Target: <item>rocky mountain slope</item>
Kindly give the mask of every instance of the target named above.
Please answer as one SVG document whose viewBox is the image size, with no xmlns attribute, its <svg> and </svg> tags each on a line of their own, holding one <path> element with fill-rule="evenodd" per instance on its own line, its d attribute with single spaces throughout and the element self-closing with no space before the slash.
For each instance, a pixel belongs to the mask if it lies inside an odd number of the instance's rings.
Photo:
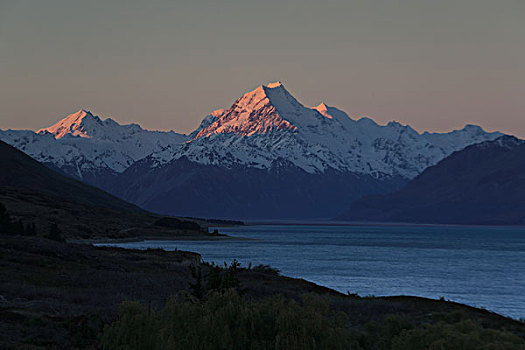
<svg viewBox="0 0 525 350">
<path fill-rule="evenodd" d="M 338 219 L 359 221 L 472 224 L 508 224 L 521 225 L 525 224 L 525 141 L 508 136 L 503 136 L 497 139 L 473 145 L 454 153 L 434 166 L 427 169 L 398 192 L 389 194 L 366 197 L 353 203 L 345 214 Z"/>
</svg>

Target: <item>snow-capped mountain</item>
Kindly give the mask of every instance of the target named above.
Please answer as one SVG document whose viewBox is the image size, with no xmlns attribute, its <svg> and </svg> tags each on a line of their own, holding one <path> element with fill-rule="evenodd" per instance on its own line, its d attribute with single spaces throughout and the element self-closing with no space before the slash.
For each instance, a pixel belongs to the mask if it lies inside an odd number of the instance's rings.
<svg viewBox="0 0 525 350">
<path fill-rule="evenodd" d="M 0 138 L 40 161 L 108 191 L 148 210 L 170 214 L 209 217 L 252 218 L 324 218 L 336 216 L 356 199 L 366 195 L 397 190 L 408 181 L 452 153 L 472 144 L 497 138 L 501 133 L 487 133 L 477 126 L 467 125 L 463 129 L 445 133 L 420 133 L 395 121 L 381 126 L 368 117 L 353 119 L 344 112 L 323 103 L 313 108 L 305 107 L 290 94 L 279 81 L 259 87 L 237 99 L 229 109 L 216 110 L 204 118 L 199 127 L 189 135 L 145 130 L 135 124 L 121 125 L 110 119 L 103 120 L 83 110 L 69 116 L 50 127 L 37 131 L 0 131 Z"/>
<path fill-rule="evenodd" d="M 356 120 L 349 117 L 345 112 L 322 103 L 314 108 L 305 107 L 292 96 L 279 81 L 258 88 L 245 94 L 228 109 L 218 110 L 206 117 L 198 128 L 190 135 L 192 141 L 152 154 L 155 166 L 161 166 L 175 159 L 185 157 L 200 164 L 226 166 L 240 165 L 264 169 L 270 168 L 275 161 L 285 160 L 309 173 L 322 173 L 328 169 L 371 175 L 377 178 L 400 176 L 408 179 L 413 178 L 429 166 L 433 165 L 453 152 L 474 143 L 497 138 L 501 133 L 486 133 L 479 126 L 468 125 L 462 129 L 447 133 L 419 133 L 410 127 L 393 121 L 383 126 L 366 117 Z"/>
<path fill-rule="evenodd" d="M 89 183 L 101 186 L 107 180 L 107 176 L 114 175 L 123 171 L 136 161 L 164 148 L 170 145 L 179 144 L 186 141 L 188 136 L 171 132 L 151 131 L 145 130 L 136 124 L 121 125 L 109 118 L 103 120 L 86 110 L 81 110 L 66 117 L 50 127 L 34 132 L 30 130 L 0 130 L 0 139 L 23 151 L 39 161 Z"/>
<path fill-rule="evenodd" d="M 462 129 L 444 134 L 419 133 L 410 127 L 393 122 L 383 126 L 366 117 L 355 121 L 342 111 L 323 103 L 313 108 L 305 107 L 290 94 L 278 81 L 245 94 L 229 108 L 212 112 L 190 136 L 190 140 L 182 144 L 170 146 L 135 163 L 120 175 L 113 192 L 127 200 L 153 211 L 178 215 L 258 219 L 307 218 L 323 218 L 334 217 L 349 206 L 352 201 L 364 195 L 394 191 L 425 169 L 455 151 L 473 143 L 496 138 L 501 133 L 486 133 L 481 128 L 469 125 Z"/>
</svg>

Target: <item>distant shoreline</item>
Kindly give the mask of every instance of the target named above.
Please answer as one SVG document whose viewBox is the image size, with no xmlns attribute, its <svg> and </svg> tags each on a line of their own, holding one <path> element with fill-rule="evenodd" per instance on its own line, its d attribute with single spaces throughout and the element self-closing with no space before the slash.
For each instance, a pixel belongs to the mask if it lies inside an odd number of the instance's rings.
<svg viewBox="0 0 525 350">
<path fill-rule="evenodd" d="M 192 235 L 184 236 L 140 236 L 124 238 L 110 239 L 112 238 L 80 239 L 74 239 L 68 240 L 68 243 L 75 243 L 97 245 L 104 244 L 127 243 L 131 243 L 147 241 L 214 241 L 251 240 L 256 241 L 257 239 L 241 237 L 235 237 L 221 234 L 220 236 L 190 236 Z"/>
<path fill-rule="evenodd" d="M 334 221 L 321 221 L 317 220 L 307 221 L 282 220 L 284 221 L 274 220 L 267 220 L 253 221 L 245 220 L 245 226 L 347 226 L 365 226 L 374 227 L 372 226 L 385 227 L 389 226 L 396 227 L 471 227 L 480 228 L 478 227 L 487 228 L 520 228 L 525 227 L 525 225 L 493 225 L 471 224 L 450 224 L 428 223 L 412 223 L 390 222 L 356 222 Z M 228 226 L 232 228 L 237 226 Z"/>
</svg>

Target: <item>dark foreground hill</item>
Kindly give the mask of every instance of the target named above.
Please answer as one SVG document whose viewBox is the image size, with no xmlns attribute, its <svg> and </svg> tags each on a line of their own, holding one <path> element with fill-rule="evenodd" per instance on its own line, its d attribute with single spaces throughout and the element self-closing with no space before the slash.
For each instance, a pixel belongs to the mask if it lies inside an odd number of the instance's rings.
<svg viewBox="0 0 525 350">
<path fill-rule="evenodd" d="M 13 188 L 0 188 L 0 204 L 5 206 L 14 222 L 20 221 L 23 225 L 36 225 L 36 236 L 45 236 L 49 231 L 51 225 L 55 223 L 61 232 L 62 237 L 68 240 L 84 240 L 95 241 L 158 238 L 178 239 L 191 237 L 193 239 L 214 239 L 218 237 L 208 233 L 207 227 L 211 225 L 218 225 L 212 220 L 208 221 L 197 219 L 168 218 L 146 212 L 128 212 L 87 205 L 64 199 L 52 195 Z M 166 219 L 171 224 L 165 225 Z"/>
<path fill-rule="evenodd" d="M 96 349 L 103 343 L 107 349 L 144 349 L 167 348 L 200 349 L 248 349 L 258 341 L 262 350 L 280 342 L 280 349 L 322 349 L 322 343 L 332 349 L 421 349 L 425 348 L 462 349 L 525 349 L 525 324 L 487 311 L 445 301 L 411 297 L 363 297 L 341 294 L 305 281 L 281 276 L 274 270 L 265 266 L 242 267 L 232 263 L 227 269 L 202 263 L 198 254 L 188 252 L 152 250 L 142 251 L 113 248 L 98 248 L 84 244 L 61 243 L 36 237 L 8 236 L 0 234 L 0 349 L 31 349 L 55 348 L 60 349 Z M 163 314 L 159 312 L 172 295 L 179 299 L 171 299 Z M 314 341 L 303 346 L 306 341 Z"/>
<path fill-rule="evenodd" d="M 53 225 L 57 227 L 63 239 L 85 239 L 96 240 L 119 239 L 135 239 L 141 237 L 169 237 L 173 239 L 190 236 L 195 239 L 211 239 L 206 226 L 220 224 L 212 220 L 166 218 L 150 213 L 94 187 L 68 177 L 49 169 L 20 151 L 0 141 L 0 204 L 6 207 L 12 219 L 12 226 L 19 226 L 25 228 L 33 226 L 33 234 L 44 237 Z M 17 231 L 17 227 L 12 227 L 9 231 Z"/>
<path fill-rule="evenodd" d="M 463 150 L 454 153 L 434 166 L 429 168 L 397 192 L 391 194 L 368 196 L 353 203 L 347 212 L 337 219 L 355 221 L 463 224 L 525 225 L 525 142 L 510 136 L 503 136 L 493 141 L 489 141 L 467 147 Z"/>
<path fill-rule="evenodd" d="M 0 187 L 9 187 L 33 192 L 42 193 L 71 201 L 96 207 L 101 207 L 130 212 L 141 212 L 143 210 L 136 206 L 115 197 L 99 189 L 51 170 L 29 156 L 0 140 L 0 183 Z"/>
</svg>

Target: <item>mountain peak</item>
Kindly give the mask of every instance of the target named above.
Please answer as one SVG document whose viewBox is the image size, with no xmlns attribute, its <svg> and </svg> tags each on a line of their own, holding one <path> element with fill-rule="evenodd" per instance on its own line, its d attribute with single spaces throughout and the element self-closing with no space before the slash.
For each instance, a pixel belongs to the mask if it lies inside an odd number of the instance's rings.
<svg viewBox="0 0 525 350">
<path fill-rule="evenodd" d="M 62 119 L 63 120 L 81 120 L 87 117 L 94 117 L 94 115 L 89 111 L 85 109 L 81 109 L 76 112 L 69 115 Z"/>
<path fill-rule="evenodd" d="M 78 112 L 75 113 L 85 114 L 88 114 L 92 115 L 93 114 L 89 111 L 85 109 L 81 108 Z"/>
<path fill-rule="evenodd" d="M 320 104 L 313 108 L 319 111 L 323 110 L 324 111 L 328 110 L 328 106 L 323 102 L 320 103 Z"/>
<path fill-rule="evenodd" d="M 484 131 L 481 126 L 472 124 L 466 124 L 463 129 L 463 130 L 468 131 L 473 131 L 478 132 L 478 131 L 482 132 Z"/>
<path fill-rule="evenodd" d="M 320 104 L 312 108 L 315 110 L 325 117 L 329 119 L 333 119 L 333 116 L 330 114 L 329 109 L 330 107 L 323 102 L 320 103 Z"/>
<path fill-rule="evenodd" d="M 275 81 L 277 82 L 273 82 L 266 85 L 265 87 L 273 89 L 271 88 L 284 88 L 284 85 L 279 81 Z"/>
<path fill-rule="evenodd" d="M 221 110 L 206 121 L 205 125 L 199 131 L 194 138 L 207 137 L 217 134 L 234 133 L 239 135 L 250 136 L 256 134 L 261 134 L 279 130 L 294 130 L 297 128 L 292 121 L 285 117 L 299 109 L 304 107 L 286 90 L 281 82 L 277 81 L 266 85 L 261 85 L 254 90 L 246 93 L 240 98 L 236 100 L 228 110 Z"/>
<path fill-rule="evenodd" d="M 75 113 L 69 115 L 59 121 L 48 128 L 44 128 L 37 131 L 37 133 L 43 134 L 44 133 L 49 133 L 54 135 L 55 139 L 61 138 L 69 134 L 74 136 L 85 137 L 89 137 L 86 127 L 96 124 L 100 124 L 102 123 L 99 117 L 93 115 L 91 112 L 84 109 L 81 109 Z"/>
<path fill-rule="evenodd" d="M 280 81 L 275 81 L 277 82 L 272 82 L 265 85 L 261 85 L 254 90 L 246 93 L 238 100 L 235 102 L 250 100 L 250 102 L 264 100 L 265 98 L 268 99 L 270 103 L 276 107 L 280 103 L 287 103 L 300 104 L 288 91 L 285 87 Z M 263 102 L 267 102 L 266 100 Z"/>
</svg>

